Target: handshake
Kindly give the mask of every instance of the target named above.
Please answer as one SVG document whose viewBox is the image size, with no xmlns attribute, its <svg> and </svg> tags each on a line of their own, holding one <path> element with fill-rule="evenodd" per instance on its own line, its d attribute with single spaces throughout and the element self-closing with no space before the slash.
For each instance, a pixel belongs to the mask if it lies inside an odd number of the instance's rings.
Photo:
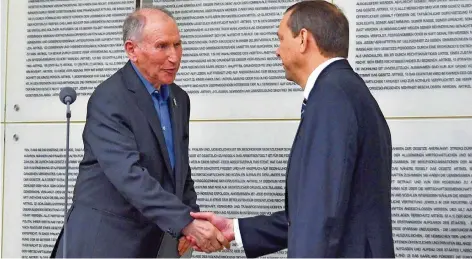
<svg viewBox="0 0 472 259">
<path fill-rule="evenodd" d="M 219 251 L 224 247 L 228 249 L 230 248 L 230 242 L 235 239 L 235 236 L 233 226 L 233 220 L 220 216 L 218 216 L 211 212 L 196 212 L 198 213 L 191 212 L 191 216 L 195 219 L 182 230 L 183 237 L 180 238 L 178 248 L 179 255 L 182 256 L 189 248 L 191 246 L 197 251 L 205 252 L 207 253 Z"/>
</svg>

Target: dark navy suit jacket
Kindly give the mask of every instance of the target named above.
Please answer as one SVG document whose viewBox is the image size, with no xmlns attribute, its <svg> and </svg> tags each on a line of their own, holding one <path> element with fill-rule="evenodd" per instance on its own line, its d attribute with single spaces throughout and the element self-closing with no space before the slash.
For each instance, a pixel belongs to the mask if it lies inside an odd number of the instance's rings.
<svg viewBox="0 0 472 259">
<path fill-rule="evenodd" d="M 297 258 L 308 257 L 315 258 L 338 257 L 390 257 L 394 257 L 391 221 L 391 137 L 389 128 L 379 107 L 363 80 L 352 69 L 347 60 L 340 60 L 332 63 L 321 72 L 309 96 L 290 154 L 286 175 L 286 202 L 285 209 L 270 216 L 260 216 L 238 220 L 245 252 L 248 257 L 257 257 L 288 248 L 288 257 Z"/>
<path fill-rule="evenodd" d="M 196 201 L 197 197 L 191 177 L 188 154 L 190 102 L 187 94 L 175 84 L 170 85 L 170 92 L 169 104 L 171 115 L 175 156 L 175 173 L 172 169 L 159 119 L 150 95 L 129 62 L 125 66 L 97 87 L 88 102 L 86 124 L 83 132 L 84 156 L 80 164 L 73 200 L 66 226 L 67 257 L 129 257 L 156 257 L 164 232 L 178 239 L 183 228 L 192 221 L 189 211 L 200 211 Z M 51 257 L 63 257 L 63 236 L 61 232 Z"/>
</svg>

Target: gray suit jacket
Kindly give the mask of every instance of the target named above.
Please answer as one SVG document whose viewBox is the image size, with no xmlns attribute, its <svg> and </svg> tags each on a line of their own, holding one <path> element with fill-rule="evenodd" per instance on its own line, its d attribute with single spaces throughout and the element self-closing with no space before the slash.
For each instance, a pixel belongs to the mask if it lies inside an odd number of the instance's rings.
<svg viewBox="0 0 472 259">
<path fill-rule="evenodd" d="M 189 211 L 200 211 L 196 201 L 197 197 L 191 177 L 188 154 L 190 102 L 187 94 L 175 84 L 170 85 L 170 95 L 169 102 L 173 132 L 175 156 L 175 171 L 172 170 L 161 126 L 150 95 L 129 62 L 125 66 L 97 87 L 88 102 L 86 123 L 83 134 L 84 156 L 80 164 L 73 200 L 67 223 L 67 257 L 156 257 L 165 232 L 176 239 L 180 237 L 182 229 L 192 221 Z M 61 231 L 51 257 L 63 257 L 63 236 Z"/>
</svg>

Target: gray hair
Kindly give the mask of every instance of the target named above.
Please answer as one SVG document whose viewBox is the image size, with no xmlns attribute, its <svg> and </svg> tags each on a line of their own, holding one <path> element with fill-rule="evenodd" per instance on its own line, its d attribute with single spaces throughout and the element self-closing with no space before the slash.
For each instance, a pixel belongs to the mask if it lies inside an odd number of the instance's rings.
<svg viewBox="0 0 472 259">
<path fill-rule="evenodd" d="M 172 14 L 168 10 L 163 7 L 159 6 L 152 6 L 150 7 L 141 8 L 136 10 L 128 16 L 125 20 L 122 28 L 123 32 L 123 42 L 126 42 L 128 40 L 137 40 L 137 41 L 141 40 L 142 34 L 143 29 L 146 23 L 146 17 L 142 14 L 141 10 L 154 10 L 159 11 L 167 15 L 167 16 L 175 21 L 175 19 Z"/>
</svg>

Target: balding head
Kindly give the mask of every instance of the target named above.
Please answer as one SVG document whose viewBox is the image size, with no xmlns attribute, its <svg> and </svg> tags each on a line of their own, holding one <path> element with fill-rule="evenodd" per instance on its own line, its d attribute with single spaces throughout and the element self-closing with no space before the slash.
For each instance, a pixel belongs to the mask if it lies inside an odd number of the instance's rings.
<svg viewBox="0 0 472 259">
<path fill-rule="evenodd" d="M 135 11 L 126 19 L 123 29 L 124 47 L 129 59 L 135 66 L 142 76 L 156 88 L 159 89 L 161 85 L 172 83 L 180 66 L 182 51 L 180 33 L 176 22 L 170 13 L 162 8 L 155 7 L 153 8 L 145 8 Z"/>
<path fill-rule="evenodd" d="M 139 9 L 130 14 L 125 20 L 123 26 L 123 40 L 124 44 L 127 40 L 141 41 L 142 37 L 143 30 L 149 19 L 156 20 L 160 19 L 164 21 L 170 19 L 175 22 L 173 15 L 167 10 L 162 7 L 153 6 L 155 7 L 148 7 Z"/>
</svg>

